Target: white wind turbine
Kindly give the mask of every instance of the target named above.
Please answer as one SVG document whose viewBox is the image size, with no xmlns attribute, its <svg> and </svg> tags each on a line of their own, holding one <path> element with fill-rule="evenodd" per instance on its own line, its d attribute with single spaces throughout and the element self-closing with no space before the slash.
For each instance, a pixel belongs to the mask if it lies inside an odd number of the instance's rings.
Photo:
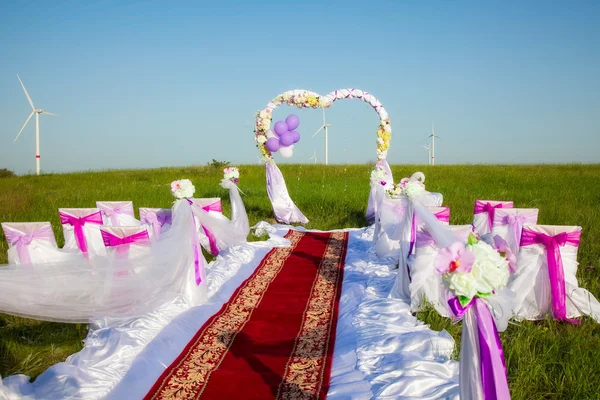
<svg viewBox="0 0 600 400">
<path fill-rule="evenodd" d="M 32 109 L 32 112 L 26 120 L 21 129 L 15 138 L 13 142 L 15 142 L 18 138 L 35 113 L 36 119 L 36 175 L 40 175 L 40 156 L 39 133 L 39 116 L 40 114 L 53 116 L 58 115 L 42 110 L 44 109 L 36 109 L 23 83 L 18 75 L 17 76 L 19 81 L 24 91 L 30 105 Z"/>
<path fill-rule="evenodd" d="M 309 158 L 309 161 L 314 159 L 314 163 L 316 164 L 317 162 L 317 158 L 316 149 L 314 150 L 314 154 L 313 156 Z"/>
<path fill-rule="evenodd" d="M 431 142 L 430 147 L 431 147 L 430 154 L 430 159 L 431 161 L 430 165 L 435 165 L 435 140 L 436 136 L 439 140 L 440 137 L 435 134 L 434 125 L 433 121 L 432 124 L 432 131 L 431 135 L 428 136 L 428 138 L 431 138 Z"/>
<path fill-rule="evenodd" d="M 324 133 L 325 145 L 325 165 L 328 165 L 328 127 L 332 126 L 330 125 L 332 124 L 326 124 L 325 117 L 325 110 L 323 107 L 323 125 L 314 133 L 312 137 L 315 137 L 320 131 L 324 129 L 325 135 Z"/>
</svg>

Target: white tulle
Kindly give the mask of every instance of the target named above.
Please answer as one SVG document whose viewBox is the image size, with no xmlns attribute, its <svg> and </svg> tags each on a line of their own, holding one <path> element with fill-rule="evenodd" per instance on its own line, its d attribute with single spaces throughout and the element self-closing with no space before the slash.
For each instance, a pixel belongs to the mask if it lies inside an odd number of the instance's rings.
<svg viewBox="0 0 600 400">
<path fill-rule="evenodd" d="M 83 228 L 89 236 L 88 246 L 97 249 L 101 244 L 103 255 L 96 251 L 95 256 L 83 257 L 80 252 L 64 253 L 63 259 L 50 262 L 2 266 L 0 270 L 0 312 L 42 320 L 65 322 L 86 322 L 101 317 L 121 317 L 136 316 L 149 311 L 181 294 L 193 304 L 200 304 L 207 298 L 205 285 L 196 285 L 194 278 L 194 263 L 192 241 L 193 223 L 190 205 L 184 200 L 178 200 L 173 207 L 173 223 L 171 229 L 152 245 L 149 252 L 130 259 L 117 259 L 107 256 L 100 234 L 99 225 L 87 224 Z M 65 225 L 67 241 L 74 241 L 72 229 Z"/>
<path fill-rule="evenodd" d="M 546 248 L 540 244 L 520 247 L 517 271 L 512 281 L 509 285 L 515 296 L 514 312 L 516 319 L 541 320 L 547 315 L 552 315 L 550 280 L 549 280 Z M 579 287 L 576 275 L 578 266 L 577 257 L 578 248 L 568 244 L 560 248 L 565 280 L 567 300 L 566 305 L 568 318 L 576 318 L 586 314 L 600 323 L 600 302 L 587 290 Z M 565 232 L 573 231 L 581 228 L 573 226 L 548 226 L 538 225 L 527 227 L 552 236 Z"/>
</svg>

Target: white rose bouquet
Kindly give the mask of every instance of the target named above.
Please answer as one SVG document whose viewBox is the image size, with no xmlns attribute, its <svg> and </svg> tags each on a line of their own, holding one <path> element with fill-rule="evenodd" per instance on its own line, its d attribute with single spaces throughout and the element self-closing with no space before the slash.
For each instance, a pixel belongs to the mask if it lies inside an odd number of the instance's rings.
<svg viewBox="0 0 600 400">
<path fill-rule="evenodd" d="M 224 179 L 229 180 L 236 184 L 238 183 L 239 179 L 239 169 L 236 167 L 228 167 L 224 169 Z"/>
<path fill-rule="evenodd" d="M 195 187 L 189 179 L 183 179 L 181 180 L 173 181 L 171 184 L 171 191 L 174 196 L 178 199 L 189 198 L 193 197 L 195 191 Z"/>
</svg>

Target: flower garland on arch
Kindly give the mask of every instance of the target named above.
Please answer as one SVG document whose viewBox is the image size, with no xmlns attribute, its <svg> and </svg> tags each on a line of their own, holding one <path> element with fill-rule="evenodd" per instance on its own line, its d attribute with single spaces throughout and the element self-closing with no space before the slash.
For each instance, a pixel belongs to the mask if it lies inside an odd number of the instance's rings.
<svg viewBox="0 0 600 400">
<path fill-rule="evenodd" d="M 266 146 L 268 138 L 274 136 L 270 131 L 272 119 L 272 112 L 275 108 L 284 103 L 290 106 L 295 106 L 299 108 L 311 108 L 315 109 L 322 108 L 329 108 L 334 101 L 346 98 L 358 98 L 370 104 L 376 111 L 380 118 L 380 124 L 377 131 L 377 154 L 378 160 L 382 160 L 386 158 L 391 139 L 391 127 L 390 120 L 385 110 L 381 104 L 374 96 L 367 92 L 357 89 L 343 89 L 332 92 L 327 95 L 323 96 L 313 92 L 305 90 L 295 90 L 287 91 L 277 96 L 268 104 L 266 108 L 256 113 L 255 134 L 256 145 L 260 152 L 265 163 L 274 161 L 271 153 Z"/>
</svg>

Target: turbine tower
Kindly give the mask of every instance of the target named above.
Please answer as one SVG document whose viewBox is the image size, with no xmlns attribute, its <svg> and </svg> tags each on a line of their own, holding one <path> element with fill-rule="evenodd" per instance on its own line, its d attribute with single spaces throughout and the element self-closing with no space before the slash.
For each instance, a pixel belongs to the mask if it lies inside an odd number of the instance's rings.
<svg viewBox="0 0 600 400">
<path fill-rule="evenodd" d="M 436 136 L 439 140 L 440 137 L 435 134 L 434 125 L 433 121 L 432 124 L 432 132 L 430 136 L 427 137 L 431 138 L 431 142 L 430 146 L 431 148 L 430 152 L 431 150 L 430 156 L 431 154 L 431 161 L 430 165 L 435 165 L 435 140 Z"/>
<path fill-rule="evenodd" d="M 13 142 L 17 142 L 16 141 L 35 113 L 36 119 L 36 175 L 40 175 L 40 154 L 39 131 L 39 115 L 49 115 L 53 116 L 58 115 L 42 110 L 44 109 L 36 109 L 23 83 L 18 75 L 17 76 L 19 81 L 22 87 L 30 105 L 32 109 L 32 112 L 26 120 L 21 129 L 15 138 Z"/>
<path fill-rule="evenodd" d="M 314 162 L 316 165 L 317 161 L 317 157 L 316 150 L 315 148 L 313 156 L 309 158 L 309 161 L 314 159 Z"/>
<path fill-rule="evenodd" d="M 326 124 L 325 117 L 325 110 L 323 107 L 323 125 L 314 133 L 312 137 L 314 137 L 322 130 L 324 130 L 325 148 L 325 165 L 328 165 L 328 127 L 332 126 L 330 125 L 332 124 Z"/>
</svg>

